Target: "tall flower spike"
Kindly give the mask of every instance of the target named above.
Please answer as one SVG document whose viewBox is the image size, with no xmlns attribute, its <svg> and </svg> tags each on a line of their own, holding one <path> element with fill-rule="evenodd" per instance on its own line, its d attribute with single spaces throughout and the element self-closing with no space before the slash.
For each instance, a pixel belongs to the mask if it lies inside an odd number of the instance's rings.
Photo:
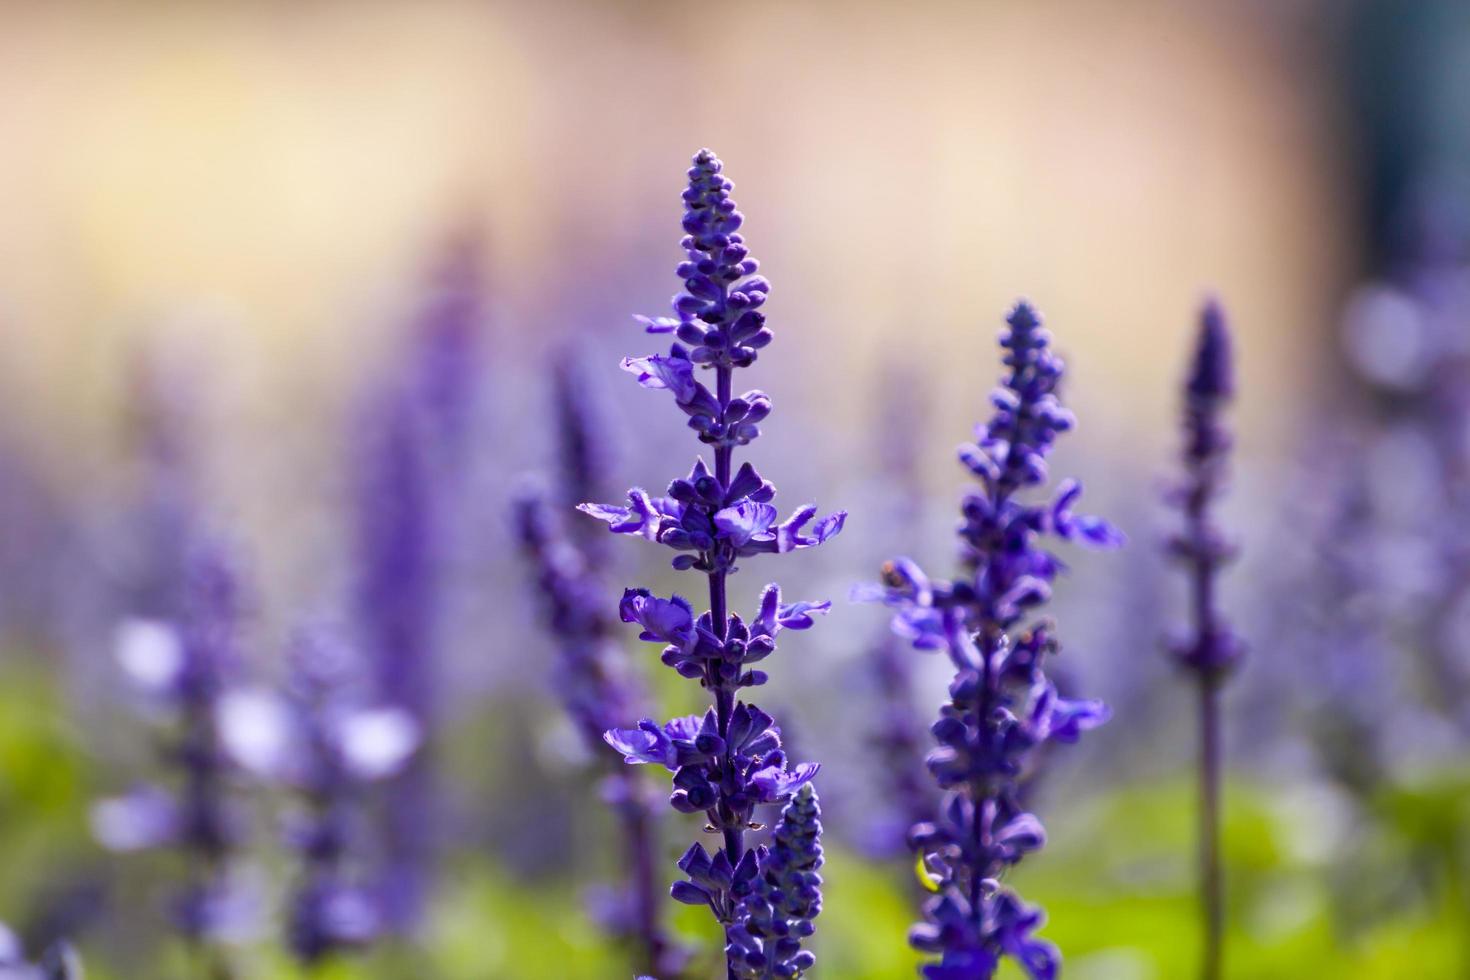
<svg viewBox="0 0 1470 980">
<path fill-rule="evenodd" d="M 626 505 L 582 504 L 581 510 L 610 524 L 613 533 L 634 534 L 675 550 L 674 567 L 702 572 L 708 589 L 709 610 L 698 614 L 684 597 L 659 598 L 642 589 L 628 589 L 619 610 L 623 621 L 640 625 L 642 640 L 664 644 L 662 661 L 710 692 L 713 703 L 704 715 L 607 731 L 605 740 L 631 764 L 662 764 L 674 773 L 671 806 L 683 813 L 702 813 L 724 844 L 712 857 L 696 842 L 678 863 L 688 879 L 676 882 L 670 894 L 683 903 L 706 906 L 725 930 L 728 977 L 741 977 L 748 898 L 761 871 L 758 854 L 745 843 L 758 805 L 784 802 L 813 779 L 817 765 L 789 766 L 776 724 L 768 714 L 738 698 L 739 690 L 764 684 L 767 673 L 752 666 L 773 654 L 780 630 L 809 628 L 828 603 L 783 603 L 778 586 L 767 586 L 756 614 L 749 622 L 729 610 L 726 581 L 742 558 L 814 547 L 841 531 L 844 512 L 815 520 L 815 506 L 805 506 L 783 521 L 772 503 L 776 492 L 747 461 L 735 470 L 734 450 L 755 440 L 772 404 L 762 391 L 733 394 L 733 371 L 749 366 L 773 337 L 760 310 L 770 289 L 738 230 L 744 224 L 719 160 L 707 149 L 696 154 L 683 197 L 686 260 L 677 267 L 685 289 L 673 299 L 675 318 L 639 318 L 649 332 L 677 335 L 668 354 L 624 359 L 623 366 L 646 388 L 669 391 L 701 442 L 713 448 L 713 470 L 701 458 L 658 499 L 634 488 Z M 799 976 L 810 964 L 810 957 L 788 958 L 793 965 L 785 976 Z M 713 390 L 696 377 L 701 370 L 714 373 Z"/>
<path fill-rule="evenodd" d="M 605 926 L 635 947 L 638 969 L 671 978 L 682 969 L 682 953 L 670 939 L 662 923 L 662 880 L 653 863 L 658 849 L 656 803 L 639 771 L 623 765 L 603 748 L 603 733 L 624 720 L 646 714 L 646 695 L 629 670 L 606 606 L 608 591 L 598 571 L 601 553 L 587 551 L 604 539 L 572 538 L 545 490 L 527 488 L 516 501 L 516 527 L 522 550 L 533 570 L 547 630 L 556 641 L 558 655 L 551 672 L 554 686 L 588 749 L 606 772 L 603 793 L 619 816 L 626 882 L 600 910 Z M 560 501 L 576 502 L 601 490 L 604 441 L 568 353 L 556 361 L 555 398 L 560 464 Z M 578 526 L 596 530 L 589 521 Z"/>
<path fill-rule="evenodd" d="M 188 878 L 173 902 L 173 922 L 212 980 L 234 975 L 220 943 L 253 927 L 251 904 L 232 879 L 229 868 L 241 834 L 241 816 L 227 794 L 231 767 L 219 738 L 219 708 L 238 668 L 235 633 L 238 616 L 238 591 L 234 573 L 222 548 L 214 542 L 195 542 L 187 559 L 180 621 L 133 620 L 119 631 L 118 656 L 122 667 L 143 693 L 166 709 L 172 727 L 163 758 L 177 775 L 176 789 L 145 785 L 122 797 L 99 802 L 92 811 L 93 833 L 104 846 L 119 852 L 171 847 L 184 856 Z"/>
<path fill-rule="evenodd" d="M 932 820 L 938 794 L 921 765 L 927 747 L 927 727 L 915 701 L 914 660 L 903 640 L 884 625 L 867 652 L 867 671 L 874 701 L 873 719 L 867 738 L 880 765 L 881 781 L 873 825 L 864 835 L 871 852 L 886 857 L 908 854 L 907 831 L 913 823 Z M 883 486 L 893 491 L 892 508 L 885 524 L 894 532 L 890 544 L 912 537 L 919 528 L 924 499 L 919 460 L 920 445 L 914 433 L 922 431 L 926 406 L 922 404 L 916 375 L 910 370 L 890 372 L 881 385 L 887 396 L 879 402 L 875 446 L 884 477 Z"/>
<path fill-rule="evenodd" d="M 410 715 L 402 709 L 370 706 L 356 682 L 363 677 L 355 651 L 317 627 L 301 630 L 291 645 L 279 743 L 284 751 L 272 774 L 295 792 L 297 807 L 287 838 L 297 857 L 297 875 L 288 910 L 287 944 L 298 961 L 312 966 L 337 953 L 368 946 L 379 936 L 384 922 L 378 894 L 362 881 L 361 833 L 369 786 L 400 771 L 415 751 L 420 735 Z"/>
<path fill-rule="evenodd" d="M 1201 976 L 1213 980 L 1221 975 L 1224 906 L 1219 849 L 1219 800 L 1221 769 L 1219 693 L 1223 680 L 1239 660 L 1244 648 L 1223 618 L 1217 605 L 1217 581 L 1222 567 L 1234 556 L 1234 549 L 1213 522 L 1210 509 L 1224 487 L 1231 438 L 1220 417 L 1234 390 L 1230 337 L 1222 309 L 1211 300 L 1201 314 L 1197 344 L 1184 389 L 1184 479 L 1173 496 L 1184 515 L 1184 529 L 1170 541 L 1170 554 L 1185 566 L 1189 580 L 1190 635 L 1171 646 L 1177 661 L 1195 677 L 1199 702 L 1200 880 L 1204 935 Z"/>
<path fill-rule="evenodd" d="M 1007 869 L 1044 844 L 1042 823 L 1021 805 L 1021 779 L 1041 762 L 1045 742 L 1070 743 L 1109 717 L 1101 702 L 1064 700 L 1042 670 L 1045 657 L 1059 648 L 1051 624 L 1036 617 L 1063 565 L 1041 542 L 1050 537 L 1103 548 L 1122 544 L 1121 535 L 1104 521 L 1072 512 L 1081 487 L 1073 480 L 1060 484 L 1050 502 L 1024 503 L 1018 495 L 1046 483 L 1046 458 L 1057 435 L 1072 428 L 1073 420 L 1055 397 L 1064 366 L 1050 349 L 1050 337 L 1033 308 L 1023 301 L 1014 308 L 1000 337 L 1008 373 L 992 396 L 994 414 L 958 456 L 981 484 L 963 498 L 960 532 L 963 573 L 951 581 L 933 580 L 908 558 L 886 563 L 878 596 L 894 610 L 893 631 L 920 649 L 945 651 L 956 669 L 948 702 L 930 731 L 939 745 L 927 758 L 927 768 L 945 794 L 935 820 L 916 824 L 910 832 L 927 886 L 935 893 L 910 937 L 915 948 L 940 957 L 921 969 L 927 980 L 974 980 L 993 976 L 1002 957 L 1011 957 L 1036 980 L 1049 980 L 1058 973 L 1059 955 L 1053 946 L 1033 936 L 1043 917 L 1000 882 Z"/>
<path fill-rule="evenodd" d="M 356 519 L 357 571 L 354 600 L 358 638 L 382 697 L 408 713 L 430 744 L 436 710 L 435 669 L 440 641 L 439 617 L 443 583 L 440 544 L 443 521 L 420 404 L 402 386 L 391 386 L 373 401 L 362 429 L 366 437 L 359 449 Z M 417 928 L 430 884 L 436 816 L 432 745 L 428 744 L 386 786 L 383 812 L 384 864 L 381 887 L 387 923 L 397 933 L 412 933 Z"/>
</svg>

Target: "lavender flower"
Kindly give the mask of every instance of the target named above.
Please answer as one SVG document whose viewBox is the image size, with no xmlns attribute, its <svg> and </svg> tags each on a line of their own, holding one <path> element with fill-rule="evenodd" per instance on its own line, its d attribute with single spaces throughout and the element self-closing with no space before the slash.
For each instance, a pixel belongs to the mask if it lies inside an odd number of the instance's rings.
<svg viewBox="0 0 1470 980">
<path fill-rule="evenodd" d="M 609 453 L 607 432 L 597 421 L 599 414 L 590 403 L 586 381 L 582 376 L 581 364 L 571 351 L 564 351 L 554 360 L 553 371 L 560 499 L 575 504 L 599 498 L 606 493 L 605 476 Z M 571 544 L 592 563 L 599 563 L 603 555 L 605 539 L 590 522 L 577 521 L 569 528 Z"/>
<path fill-rule="evenodd" d="M 581 553 L 566 536 L 544 491 L 527 489 L 516 502 L 517 531 L 524 552 L 537 571 L 537 591 L 544 603 L 547 626 L 559 642 L 560 661 L 554 669 L 558 692 L 584 741 L 601 752 L 602 736 L 612 722 L 637 714 L 646 698 L 620 660 L 618 648 L 611 636 L 609 619 L 602 607 L 603 592 L 600 583 Z"/>
<path fill-rule="evenodd" d="M 884 856 L 907 853 L 907 830 L 915 823 L 933 820 L 938 794 L 920 767 L 926 752 L 926 727 L 916 706 L 912 658 L 904 642 L 885 625 L 868 650 L 866 675 L 872 685 L 875 708 L 867 740 L 882 776 L 882 802 L 873 808 L 877 818 L 868 836 L 872 850 Z M 918 393 L 922 387 L 914 371 L 892 371 L 882 385 L 888 397 L 882 401 L 875 424 L 877 456 L 881 462 L 884 487 L 896 490 L 890 515 L 884 523 L 890 529 L 893 542 L 912 538 L 919 529 L 924 497 L 919 472 L 919 440 L 915 438 L 927 413 Z"/>
<path fill-rule="evenodd" d="M 287 839 L 297 856 L 297 883 L 289 905 L 288 946 L 300 962 L 313 965 L 333 954 L 371 944 L 384 925 L 377 895 L 361 883 L 359 832 L 371 784 L 398 773 L 417 747 L 419 735 L 411 716 L 398 708 L 369 706 L 361 684 L 361 665 L 354 651 L 321 628 L 303 628 L 296 637 L 288 653 L 288 674 L 281 694 L 258 690 L 232 692 L 221 705 L 221 735 L 226 747 L 243 767 L 294 792 L 298 804 L 287 829 Z"/>
<path fill-rule="evenodd" d="M 414 324 L 408 356 L 414 375 L 415 398 L 422 410 L 426 425 L 447 456 L 457 458 L 467 441 L 476 406 L 477 386 L 485 314 L 482 268 L 484 247 L 480 235 L 468 227 L 450 238 L 432 271 L 431 281 Z"/>
<path fill-rule="evenodd" d="M 1184 515 L 1185 527 L 1170 541 L 1170 553 L 1185 566 L 1189 574 L 1192 633 L 1188 639 L 1174 643 L 1173 652 L 1180 664 L 1194 675 L 1198 684 L 1200 739 L 1200 851 L 1202 903 L 1205 921 L 1202 975 L 1207 978 L 1220 977 L 1223 933 L 1223 887 L 1219 855 L 1219 817 L 1220 749 L 1219 690 L 1223 680 L 1238 661 L 1244 649 L 1217 609 L 1216 590 L 1219 571 L 1235 552 L 1212 521 L 1210 507 L 1223 488 L 1230 437 L 1219 418 L 1234 389 L 1230 338 L 1221 307 L 1210 301 L 1202 311 L 1198 343 L 1185 386 L 1184 453 L 1185 478 L 1175 497 Z"/>
<path fill-rule="evenodd" d="M 646 698 L 626 669 L 602 607 L 606 593 L 585 554 L 567 537 L 544 492 L 527 491 L 517 502 L 517 528 L 523 551 L 536 570 L 536 584 L 544 605 L 547 627 L 558 642 L 558 660 L 554 668 L 557 689 L 585 744 L 597 759 L 612 762 L 602 751 L 602 733 L 623 719 L 641 714 Z M 620 816 L 627 880 L 608 925 L 637 945 L 640 968 L 668 977 L 680 970 L 682 956 L 668 937 L 661 922 L 658 879 L 653 864 L 656 847 L 656 814 L 644 783 L 632 769 L 611 764 L 603 792 Z M 583 417 L 562 407 L 562 420 L 576 419 L 564 435 L 563 452 L 571 459 L 586 460 L 586 455 L 567 446 L 588 444 L 590 434 L 582 426 Z M 580 463 L 571 467 L 583 481 L 591 479 L 590 469 Z M 559 403 L 571 395 L 570 389 L 558 388 Z"/>
<path fill-rule="evenodd" d="M 239 666 L 235 640 L 239 593 L 233 571 L 217 543 L 198 543 L 187 560 L 184 613 L 179 623 L 137 620 L 124 624 L 119 637 L 119 658 L 126 673 L 164 709 L 173 732 L 164 753 L 164 761 L 175 770 L 180 784 L 174 792 L 157 785 L 143 785 L 123 797 L 102 801 L 93 809 L 93 832 L 103 845 L 119 852 L 171 846 L 185 859 L 187 882 L 174 901 L 174 924 L 206 963 L 210 977 L 229 977 L 232 971 L 216 942 L 240 937 L 252 925 L 250 899 L 231 878 L 229 864 L 241 834 L 240 816 L 228 797 L 231 767 L 221 745 L 218 728 L 220 704 Z"/>
<path fill-rule="evenodd" d="M 418 405 L 406 391 L 389 391 L 375 404 L 367 428 L 371 433 L 360 464 L 360 502 L 357 510 L 359 567 L 356 601 L 360 639 L 383 698 L 409 714 L 426 738 L 432 732 L 436 703 L 434 686 L 441 570 L 438 558 L 439 518 Z M 391 926 L 399 932 L 411 932 L 418 924 L 428 887 L 434 829 L 432 772 L 428 746 L 391 782 L 383 828 L 386 845 L 383 897 Z"/>
<path fill-rule="evenodd" d="M 676 883 L 671 895 L 681 902 L 707 906 L 725 929 L 728 975 L 733 978 L 749 963 L 742 904 L 764 872 L 759 854 L 744 843 L 757 806 L 786 800 L 814 778 L 817 765 L 788 766 L 774 719 L 754 705 L 738 700 L 738 691 L 766 683 L 766 673 L 751 666 L 773 654 L 780 630 L 809 628 L 830 603 L 783 603 L 779 586 L 769 584 L 750 623 L 729 611 L 726 585 L 740 558 L 815 547 L 841 531 L 843 511 L 815 521 L 816 506 L 806 505 L 782 522 L 772 502 L 776 490 L 747 462 L 734 470 L 734 450 L 753 441 L 772 404 L 760 390 L 733 396 L 733 370 L 751 365 L 773 336 L 760 310 L 769 288 L 738 231 L 744 219 L 729 195 L 734 185 L 722 176 L 722 163 L 707 149 L 696 154 L 683 197 L 686 260 L 677 267 L 685 288 L 673 301 L 676 318 L 640 318 L 650 333 L 674 333 L 678 339 L 667 354 L 624 359 L 623 365 L 645 388 L 669 390 L 701 441 L 714 449 L 714 469 L 698 458 L 688 478 L 673 480 L 665 497 L 653 498 L 639 488 L 629 492 L 629 506 L 582 504 L 581 510 L 610 524 L 614 533 L 635 534 L 675 550 L 674 568 L 705 573 L 711 608 L 699 614 L 683 596 L 659 597 L 644 589 L 627 589 L 619 609 L 621 620 L 641 626 L 640 639 L 664 644 L 663 662 L 710 691 L 715 704 L 701 716 L 680 717 L 662 726 L 647 718 L 634 729 L 608 730 L 606 740 L 631 763 L 659 763 L 674 772 L 671 804 L 682 813 L 703 813 L 724 842 L 713 858 L 696 842 L 678 863 L 689 879 Z M 714 371 L 714 391 L 696 378 L 696 366 Z"/>
<path fill-rule="evenodd" d="M 959 533 L 964 574 L 952 581 L 931 580 L 913 561 L 899 558 L 884 565 L 883 589 L 874 593 L 895 609 L 892 628 L 918 648 L 945 650 L 956 670 L 949 697 L 931 731 L 939 744 L 926 763 L 945 794 L 935 821 L 916 824 L 910 833 L 935 896 L 924 907 L 925 920 L 910 932 L 914 947 L 941 957 L 921 970 L 929 980 L 971 980 L 994 975 L 1003 956 L 1010 956 L 1037 980 L 1056 976 L 1060 958 L 1054 947 L 1032 935 L 1044 916 L 999 882 L 1006 870 L 1045 842 L 1043 826 L 1020 802 L 1020 776 L 1038 762 L 1039 751 L 1048 741 L 1068 743 L 1109 718 L 1102 702 L 1064 700 L 1042 670 L 1044 657 L 1058 648 L 1051 625 L 1034 617 L 1064 565 L 1039 543 L 1045 536 L 1100 547 L 1120 545 L 1122 536 L 1103 520 L 1073 513 L 1081 485 L 1066 480 L 1048 503 L 1024 504 L 1017 494 L 1047 482 L 1046 457 L 1057 435 L 1072 428 L 1073 417 L 1061 407 L 1054 392 L 1064 370 L 1035 311 L 1023 301 L 1012 310 L 1000 339 L 1009 373 L 992 397 L 996 414 L 977 429 L 977 444 L 961 447 L 959 457 L 981 483 L 964 497 Z"/>
</svg>

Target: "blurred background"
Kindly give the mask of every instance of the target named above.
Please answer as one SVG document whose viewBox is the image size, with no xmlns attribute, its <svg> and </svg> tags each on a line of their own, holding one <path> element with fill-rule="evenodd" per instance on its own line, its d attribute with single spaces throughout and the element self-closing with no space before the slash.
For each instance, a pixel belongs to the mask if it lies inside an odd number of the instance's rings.
<svg viewBox="0 0 1470 980">
<path fill-rule="evenodd" d="M 1225 599 L 1252 651 L 1227 695 L 1230 977 L 1470 977 L 1470 264 L 1470 8 L 1458 2 L 756 3 L 706 10 L 664 2 L 0 4 L 0 816 L 0 915 L 32 951 L 70 936 L 96 978 L 204 977 L 171 927 L 166 894 L 183 873 L 177 855 L 116 855 L 97 843 L 95 803 L 167 773 L 157 751 L 167 713 L 135 690 L 115 652 L 127 626 L 187 617 L 187 571 L 203 540 L 228 553 L 239 595 L 230 684 L 281 685 L 300 624 L 325 621 L 363 656 L 364 702 L 396 704 L 417 720 L 415 760 L 366 791 L 356 854 L 366 879 L 412 864 L 409 908 L 372 950 L 319 967 L 329 977 L 595 978 L 632 976 L 633 962 L 587 888 L 617 879 L 616 825 L 597 797 L 595 760 L 557 701 L 557 654 L 512 517 L 521 487 L 558 481 L 556 366 L 574 366 L 603 471 L 605 500 L 685 474 L 698 448 L 663 397 L 640 393 L 616 361 L 657 348 L 630 316 L 667 314 L 687 158 L 706 144 L 723 157 L 771 292 L 774 344 L 749 374 L 777 405 L 754 457 L 787 498 L 851 512 L 840 539 L 735 581 L 736 604 L 749 606 L 769 574 L 794 594 L 834 598 L 829 620 L 782 645 L 765 695 L 801 757 L 821 760 L 830 885 L 816 943 L 820 976 L 911 976 L 904 934 L 920 899 L 876 740 L 889 684 L 874 682 L 885 614 L 846 597 L 894 553 L 945 569 L 963 472 L 953 461 L 1000 373 L 995 331 L 1017 295 L 1041 307 L 1070 366 L 1065 399 L 1081 421 L 1055 460 L 1131 538 L 1124 552 L 1077 557 L 1055 603 L 1067 687 L 1113 705 L 1114 721 L 1054 762 L 1034 792 L 1053 839 L 1016 877 L 1022 892 L 1045 905 L 1070 978 L 1187 977 L 1195 960 L 1191 695 L 1160 649 L 1183 620 L 1183 585 L 1159 549 L 1176 516 L 1162 501 L 1176 468 L 1181 379 L 1201 300 L 1220 296 L 1238 334 L 1237 460 L 1223 521 L 1242 544 Z M 230 953 L 238 977 L 306 976 L 280 948 L 294 874 L 278 825 L 292 795 L 241 768 L 229 777 L 240 811 L 237 853 L 260 897 Z M 679 588 L 662 552 L 616 540 L 597 561 L 610 610 L 624 585 Z M 630 634 L 616 634 L 662 716 L 694 710 L 697 698 Z M 921 726 L 944 697 L 945 666 L 914 652 L 900 666 Z M 664 873 L 699 828 L 671 813 L 659 830 Z M 704 918 L 680 907 L 673 926 L 707 951 L 714 943 Z"/>
</svg>

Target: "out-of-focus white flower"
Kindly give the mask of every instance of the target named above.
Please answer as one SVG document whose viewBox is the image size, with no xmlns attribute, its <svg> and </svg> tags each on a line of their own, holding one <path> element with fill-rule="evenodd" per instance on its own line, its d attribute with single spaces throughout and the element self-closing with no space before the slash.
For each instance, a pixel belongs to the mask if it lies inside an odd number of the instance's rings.
<svg viewBox="0 0 1470 980">
<path fill-rule="evenodd" d="M 267 778 L 279 778 L 285 775 L 291 763 L 295 725 L 291 711 L 279 696 L 263 690 L 240 690 L 224 694 L 217 708 L 217 728 L 222 745 L 233 760 L 249 772 Z"/>
<path fill-rule="evenodd" d="M 342 719 L 338 733 L 339 747 L 344 765 L 360 779 L 371 780 L 390 776 L 400 769 L 419 745 L 420 737 L 417 725 L 407 713 L 395 708 L 379 708 L 355 712 Z"/>
<path fill-rule="evenodd" d="M 157 620 L 136 618 L 126 620 L 118 626 L 115 639 L 115 652 L 118 663 L 129 677 L 144 691 L 156 694 L 168 691 L 179 678 L 184 666 L 184 654 L 182 642 L 176 629 L 169 623 Z"/>
<path fill-rule="evenodd" d="M 123 796 L 101 800 L 92 807 L 90 820 L 93 837 L 105 847 L 113 851 L 126 852 L 142 850 L 163 845 L 175 839 L 179 824 L 178 808 L 174 800 L 164 791 L 155 787 L 140 787 Z"/>
</svg>

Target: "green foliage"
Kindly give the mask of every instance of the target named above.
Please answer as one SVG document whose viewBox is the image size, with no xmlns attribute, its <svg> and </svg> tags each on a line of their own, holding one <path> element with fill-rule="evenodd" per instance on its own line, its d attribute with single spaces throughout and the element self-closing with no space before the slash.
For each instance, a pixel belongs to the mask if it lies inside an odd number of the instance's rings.
<svg viewBox="0 0 1470 980">
<path fill-rule="evenodd" d="M 1470 975 L 1470 913 L 1464 885 L 1470 878 L 1470 773 L 1459 770 L 1405 781 L 1360 804 L 1339 798 L 1336 828 L 1297 792 L 1234 781 L 1226 791 L 1225 847 L 1231 905 L 1227 974 L 1233 980 L 1329 975 L 1336 980 L 1453 980 Z M 1022 866 L 1013 884 L 1050 913 L 1043 934 L 1063 948 L 1068 980 L 1166 980 L 1196 973 L 1193 786 L 1184 779 L 1122 789 L 1093 800 L 1061 806 L 1068 787 L 1050 784 L 1040 805 L 1053 836 L 1046 850 Z M 93 980 L 141 976 L 183 980 L 189 973 L 176 946 L 160 939 L 155 884 L 169 866 L 143 858 L 108 859 L 87 839 L 86 810 L 95 794 L 126 780 L 96 773 L 53 685 L 23 662 L 0 671 L 0 852 L 7 862 L 0 883 L 0 917 L 22 925 L 65 868 L 116 867 L 109 917 L 81 939 Z M 600 934 L 583 907 L 582 886 L 566 874 L 515 874 L 485 854 L 463 845 L 446 862 L 446 877 L 422 951 L 390 947 L 305 972 L 281 952 L 272 932 L 255 948 L 240 951 L 241 973 L 254 980 L 483 980 L 488 976 L 520 980 L 610 980 L 634 975 L 626 953 Z M 860 859 L 833 840 L 828 842 L 824 905 L 816 943 L 817 975 L 845 980 L 885 980 L 912 975 L 918 959 L 904 941 L 922 895 L 907 861 L 881 865 Z M 673 924 L 703 955 L 694 976 L 716 976 L 720 942 L 704 911 L 670 904 Z M 472 795 L 483 800 L 515 778 L 487 770 L 476 773 Z M 578 841 L 606 843 L 603 810 L 590 807 Z M 504 731 L 474 730 L 474 744 L 504 744 Z M 579 852 L 579 866 L 603 870 L 610 863 Z M 507 755 L 476 750 L 473 757 L 505 766 Z"/>
</svg>

